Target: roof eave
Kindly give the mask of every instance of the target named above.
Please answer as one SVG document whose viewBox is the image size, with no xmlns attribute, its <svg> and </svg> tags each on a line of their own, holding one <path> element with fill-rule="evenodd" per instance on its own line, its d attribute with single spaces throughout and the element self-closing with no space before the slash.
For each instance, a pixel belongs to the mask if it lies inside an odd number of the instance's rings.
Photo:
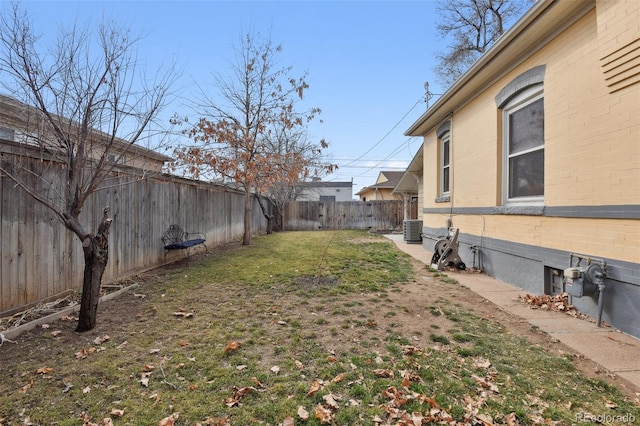
<svg viewBox="0 0 640 426">
<path fill-rule="evenodd" d="M 449 115 L 464 105 L 483 89 L 519 64 L 516 58 L 526 56 L 523 52 L 530 51 L 538 46 L 539 42 L 547 37 L 568 20 L 567 16 L 572 17 L 580 16 L 594 7 L 595 0 L 579 1 L 539 0 L 506 32 L 496 41 L 490 49 L 486 52 L 405 132 L 405 136 L 423 136 L 444 120 Z M 539 18 L 551 11 L 548 21 L 537 25 Z M 524 38 L 523 34 L 531 34 Z"/>
</svg>

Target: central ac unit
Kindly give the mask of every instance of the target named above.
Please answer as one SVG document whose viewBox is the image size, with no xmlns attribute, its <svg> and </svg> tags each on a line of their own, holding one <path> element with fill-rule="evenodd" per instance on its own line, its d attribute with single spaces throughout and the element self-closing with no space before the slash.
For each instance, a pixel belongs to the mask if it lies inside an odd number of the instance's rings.
<svg viewBox="0 0 640 426">
<path fill-rule="evenodd" d="M 422 230 L 423 220 L 405 220 L 403 223 L 403 238 L 406 243 L 422 243 Z"/>
</svg>

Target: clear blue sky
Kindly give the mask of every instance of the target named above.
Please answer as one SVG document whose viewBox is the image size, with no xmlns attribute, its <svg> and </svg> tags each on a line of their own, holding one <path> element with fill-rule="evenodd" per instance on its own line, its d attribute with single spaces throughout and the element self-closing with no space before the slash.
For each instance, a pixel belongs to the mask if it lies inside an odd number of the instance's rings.
<svg viewBox="0 0 640 426">
<path fill-rule="evenodd" d="M 43 1 L 23 0 L 23 5 L 34 19 L 35 31 L 54 41 L 59 25 L 98 23 L 103 15 L 118 22 L 144 37 L 139 45 L 138 58 L 151 69 L 175 60 L 184 70 L 179 85 L 183 97 L 195 96 L 194 81 L 211 84 L 213 72 L 227 73 L 239 36 L 249 30 L 266 34 L 271 32 L 271 41 L 284 49 L 278 57 L 281 66 L 292 66 L 294 77 L 308 72 L 309 89 L 305 96 L 305 104 L 322 109 L 320 117 L 324 122 L 311 124 L 309 135 L 315 140 L 325 138 L 330 144 L 327 154 L 330 161 L 339 165 L 339 170 L 324 180 L 354 182 L 354 194 L 365 186 L 373 184 L 381 170 L 403 170 L 419 148 L 422 140 L 403 136 L 404 131 L 425 111 L 424 82 L 429 81 L 431 93 L 442 93 L 433 73 L 436 51 L 444 49 L 444 42 L 434 34 L 437 18 L 435 1 L 89 1 Z M 179 100 L 170 106 L 166 115 L 191 113 L 184 102 Z"/>
</svg>

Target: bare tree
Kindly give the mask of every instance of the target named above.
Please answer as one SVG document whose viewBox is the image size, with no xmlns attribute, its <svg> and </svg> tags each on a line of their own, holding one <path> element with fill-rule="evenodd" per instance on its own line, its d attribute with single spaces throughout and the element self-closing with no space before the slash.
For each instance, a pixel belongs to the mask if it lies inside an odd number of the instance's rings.
<svg viewBox="0 0 640 426">
<path fill-rule="evenodd" d="M 101 281 L 108 259 L 108 238 L 111 221 L 108 206 L 104 206 L 103 216 L 94 234 L 79 218 L 88 196 L 104 187 L 114 167 L 125 154 L 140 149 L 136 144 L 146 137 L 169 95 L 174 76 L 171 70 L 155 79 L 139 81 L 135 48 L 139 39 L 131 36 L 129 31 L 106 21 L 98 27 L 94 39 L 88 29 L 81 29 L 76 26 L 60 31 L 55 46 L 45 50 L 35 33 L 29 16 L 16 2 L 11 8 L 4 9 L 0 18 L 0 70 L 6 90 L 25 107 L 21 116 L 19 144 L 46 163 L 62 165 L 63 175 L 47 180 L 48 175 L 8 161 L 0 162 L 0 170 L 35 200 L 50 209 L 82 243 L 85 262 L 80 313 L 77 331 L 86 331 L 95 328 Z"/>
<path fill-rule="evenodd" d="M 235 184 L 244 191 L 244 225 L 243 244 L 248 245 L 251 240 L 251 196 L 255 193 L 262 204 L 260 195 L 276 184 L 296 180 L 308 173 L 312 158 L 311 154 L 327 147 L 324 141 L 317 145 L 305 143 L 302 137 L 306 125 L 321 111 L 315 108 L 299 112 L 296 107 L 308 86 L 305 80 L 306 74 L 299 78 L 289 77 L 292 67 L 277 68 L 276 57 L 282 47 L 273 45 L 270 39 L 263 40 L 259 35 L 249 33 L 241 36 L 241 45 L 235 49 L 236 56 L 230 77 L 214 73 L 216 93 L 213 97 L 202 89 L 202 100 L 197 107 L 203 117 L 187 132 L 196 144 L 178 148 L 174 154 L 180 162 L 176 167 L 186 169 L 187 174 L 196 178 L 221 179 L 225 182 Z M 261 204 L 270 226 L 273 218 Z"/>
<path fill-rule="evenodd" d="M 323 150 L 328 148 L 328 143 L 322 138 L 317 144 L 309 138 L 306 129 L 303 125 L 305 120 L 313 119 L 313 116 L 300 115 L 290 108 L 285 108 L 280 112 L 280 117 L 274 124 L 271 131 L 265 134 L 265 147 L 273 154 L 272 158 L 278 160 L 279 164 L 274 164 L 264 171 L 268 174 L 267 184 L 263 185 L 262 189 L 256 188 L 257 197 L 264 215 L 272 226 L 282 230 L 284 209 L 287 203 L 296 199 L 304 189 L 303 183 L 331 173 L 337 169 L 337 165 L 323 162 Z M 263 204 L 263 196 L 272 204 L 275 214 L 269 215 Z M 292 126 L 288 124 L 297 121 L 300 126 Z M 267 233 L 272 229 L 269 225 Z"/>
<path fill-rule="evenodd" d="M 506 30 L 513 21 L 521 16 L 534 0 L 447 0 L 438 3 L 438 8 L 440 22 L 437 26 L 438 32 L 443 39 L 448 39 L 450 43 L 446 51 L 437 54 L 438 63 L 435 70 L 439 80 L 445 87 L 452 85 Z"/>
</svg>

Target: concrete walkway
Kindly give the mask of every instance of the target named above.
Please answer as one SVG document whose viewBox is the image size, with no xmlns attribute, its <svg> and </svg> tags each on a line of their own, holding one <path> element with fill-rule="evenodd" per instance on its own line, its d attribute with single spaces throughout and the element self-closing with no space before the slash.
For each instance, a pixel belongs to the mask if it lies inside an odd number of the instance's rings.
<svg viewBox="0 0 640 426">
<path fill-rule="evenodd" d="M 572 349 L 595 362 L 608 371 L 630 382 L 640 389 L 640 340 L 609 327 L 599 328 L 593 323 L 558 312 L 533 309 L 519 302 L 519 296 L 524 296 L 528 293 L 521 289 L 483 274 L 465 274 L 447 271 L 448 275 L 484 298 L 506 311 L 524 319 Z M 398 248 L 427 265 L 430 264 L 433 253 L 424 249 L 421 244 L 409 244 L 403 241 L 403 235 L 392 234 L 384 236 L 395 242 Z"/>
</svg>

